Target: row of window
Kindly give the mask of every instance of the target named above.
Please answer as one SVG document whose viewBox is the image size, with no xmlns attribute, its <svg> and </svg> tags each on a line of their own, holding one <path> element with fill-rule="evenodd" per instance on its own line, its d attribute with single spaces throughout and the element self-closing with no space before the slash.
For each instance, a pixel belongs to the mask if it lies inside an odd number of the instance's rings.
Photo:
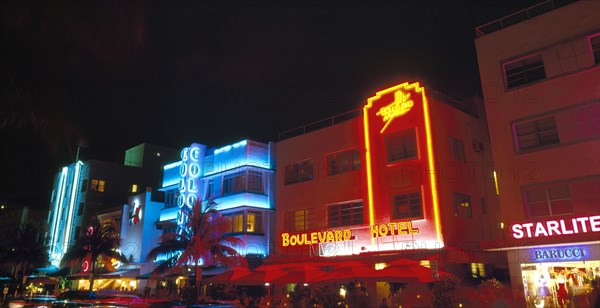
<svg viewBox="0 0 600 308">
<path fill-rule="evenodd" d="M 517 121 L 512 124 L 516 151 L 519 152 L 525 152 L 537 149 L 564 143 L 569 143 L 597 138 L 600 136 L 600 104 L 597 102 L 558 111 L 553 114 L 526 120 Z"/>
<path fill-rule="evenodd" d="M 547 70 L 542 53 L 538 53 L 521 59 L 508 62 L 503 64 L 505 82 L 506 84 L 506 88 L 509 89 L 539 81 L 547 78 Z M 600 33 L 588 37 L 588 42 L 594 65 L 600 63 Z M 573 44 L 573 42 L 568 42 L 567 44 Z"/>
<path fill-rule="evenodd" d="M 90 183 L 90 188 L 89 186 L 90 191 L 97 192 L 105 192 L 106 180 L 92 179 Z M 82 182 L 81 188 L 81 192 L 86 192 L 88 188 L 88 179 L 84 179 Z"/>
</svg>

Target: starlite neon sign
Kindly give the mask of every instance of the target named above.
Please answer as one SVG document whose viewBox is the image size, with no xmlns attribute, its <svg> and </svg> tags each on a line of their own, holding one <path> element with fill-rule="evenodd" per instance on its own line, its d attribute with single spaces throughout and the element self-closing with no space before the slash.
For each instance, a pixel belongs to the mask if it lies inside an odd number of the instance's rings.
<svg viewBox="0 0 600 308">
<path fill-rule="evenodd" d="M 512 225 L 511 229 L 513 233 L 511 234 L 515 239 L 560 236 L 574 234 L 600 232 L 600 215 L 597 216 L 581 217 L 569 219 L 551 220 L 543 222 L 516 224 Z"/>
</svg>

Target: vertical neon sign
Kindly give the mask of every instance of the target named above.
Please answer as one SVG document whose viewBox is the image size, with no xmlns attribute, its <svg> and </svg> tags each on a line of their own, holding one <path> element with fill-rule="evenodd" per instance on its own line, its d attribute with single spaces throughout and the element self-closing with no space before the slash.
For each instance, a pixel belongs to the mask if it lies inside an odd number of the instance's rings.
<svg viewBox="0 0 600 308">
<path fill-rule="evenodd" d="M 179 169 L 180 178 L 179 185 L 179 195 L 177 199 L 177 203 L 180 209 L 177 215 L 177 223 L 180 229 L 184 227 L 187 222 L 185 213 L 191 211 L 193 207 L 199 199 L 198 197 L 200 190 L 200 177 L 203 173 L 203 166 L 206 148 L 205 146 L 194 143 L 189 147 L 183 148 L 180 154 L 181 162 Z"/>
</svg>

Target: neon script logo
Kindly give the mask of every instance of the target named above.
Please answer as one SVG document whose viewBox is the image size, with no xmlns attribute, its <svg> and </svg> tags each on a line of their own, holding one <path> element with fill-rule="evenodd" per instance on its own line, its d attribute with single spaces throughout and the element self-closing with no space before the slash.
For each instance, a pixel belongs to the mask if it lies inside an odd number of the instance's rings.
<svg viewBox="0 0 600 308">
<path fill-rule="evenodd" d="M 560 247 L 556 248 L 552 247 L 554 248 L 538 249 L 533 250 L 533 256 L 535 260 L 540 262 L 553 261 L 570 261 L 585 260 L 590 255 L 589 250 L 585 247 Z"/>
<path fill-rule="evenodd" d="M 376 114 L 377 115 L 382 117 L 384 122 L 386 122 L 380 133 L 383 133 L 384 131 L 392 121 L 392 120 L 405 114 L 414 106 L 414 102 L 410 98 L 410 93 L 405 94 L 401 91 L 396 91 L 394 94 L 394 101 L 388 105 L 381 108 Z"/>
</svg>

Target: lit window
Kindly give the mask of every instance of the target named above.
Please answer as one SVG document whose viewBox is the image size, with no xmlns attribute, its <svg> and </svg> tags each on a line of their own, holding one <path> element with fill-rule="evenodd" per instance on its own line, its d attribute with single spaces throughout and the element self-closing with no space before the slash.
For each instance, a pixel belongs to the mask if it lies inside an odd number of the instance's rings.
<svg viewBox="0 0 600 308">
<path fill-rule="evenodd" d="M 466 162 L 464 147 L 463 141 L 460 139 L 454 137 L 450 137 L 451 149 L 452 153 L 452 158 L 455 160 L 462 162 Z"/>
<path fill-rule="evenodd" d="M 364 209 L 362 200 L 360 201 L 355 201 L 344 203 L 328 205 L 327 208 L 327 218 L 328 228 L 342 227 L 345 226 L 360 225 L 364 223 Z"/>
<path fill-rule="evenodd" d="M 460 217 L 471 218 L 472 216 L 472 211 L 471 200 L 470 196 L 458 193 L 454 193 L 454 215 Z"/>
<path fill-rule="evenodd" d="M 311 160 L 304 161 L 288 165 L 285 168 L 285 185 L 287 185 L 307 181 L 313 180 L 313 161 Z"/>
<path fill-rule="evenodd" d="M 243 222 L 243 214 L 238 214 L 231 216 L 232 228 L 232 232 L 242 232 L 244 231 Z"/>
<path fill-rule="evenodd" d="M 532 56 L 523 59 L 504 64 L 504 70 L 507 87 L 509 89 L 517 86 L 529 84 L 539 80 L 545 79 L 546 75 L 542 55 L 540 54 Z"/>
<path fill-rule="evenodd" d="M 412 158 L 416 158 L 417 154 L 417 146 L 416 141 L 415 128 L 391 134 L 386 136 L 385 139 L 387 151 L 387 161 L 391 163 L 400 160 Z"/>
<path fill-rule="evenodd" d="M 291 211 L 286 213 L 285 221 L 286 231 L 306 231 L 311 229 L 313 225 L 314 221 L 314 209 L 301 209 L 303 210 Z"/>
<path fill-rule="evenodd" d="M 477 278 L 481 278 L 485 277 L 485 265 L 482 263 L 471 263 L 471 271 L 472 277 Z"/>
<path fill-rule="evenodd" d="M 99 180 L 98 183 L 98 192 L 104 192 L 105 190 L 105 181 L 103 180 Z"/>
<path fill-rule="evenodd" d="M 397 195 L 393 196 L 393 200 L 391 207 L 391 219 L 418 219 L 423 218 L 423 212 L 422 208 L 421 195 L 419 191 L 414 193 Z"/>
<path fill-rule="evenodd" d="M 596 34 L 595 36 L 590 37 L 590 44 L 592 51 L 593 56 L 594 58 L 594 62 L 595 64 L 599 64 L 600 62 L 600 34 Z"/>
<path fill-rule="evenodd" d="M 335 175 L 359 169 L 360 165 L 359 149 L 353 149 L 346 151 L 337 153 L 327 156 L 327 175 Z"/>
<path fill-rule="evenodd" d="M 138 185 L 136 184 L 132 184 L 131 187 L 131 191 L 132 193 L 136 193 L 138 190 Z"/>
<path fill-rule="evenodd" d="M 231 214 L 224 216 L 230 221 L 230 227 L 229 231 L 235 233 L 263 233 L 262 218 L 262 213 L 255 211 L 244 211 Z"/>
<path fill-rule="evenodd" d="M 555 117 L 552 116 L 514 124 L 515 135 L 516 137 L 517 149 L 519 152 L 525 150 L 533 149 L 560 143 Z"/>
<path fill-rule="evenodd" d="M 558 185 L 534 188 L 526 190 L 524 193 L 526 202 L 530 218 L 559 215 L 564 215 L 573 213 L 573 208 L 571 194 L 569 185 L 564 184 L 562 185 Z"/>
<path fill-rule="evenodd" d="M 257 233 L 262 232 L 262 213 L 260 212 L 248 212 L 246 217 L 247 219 L 246 228 L 246 232 L 252 232 Z"/>
</svg>

